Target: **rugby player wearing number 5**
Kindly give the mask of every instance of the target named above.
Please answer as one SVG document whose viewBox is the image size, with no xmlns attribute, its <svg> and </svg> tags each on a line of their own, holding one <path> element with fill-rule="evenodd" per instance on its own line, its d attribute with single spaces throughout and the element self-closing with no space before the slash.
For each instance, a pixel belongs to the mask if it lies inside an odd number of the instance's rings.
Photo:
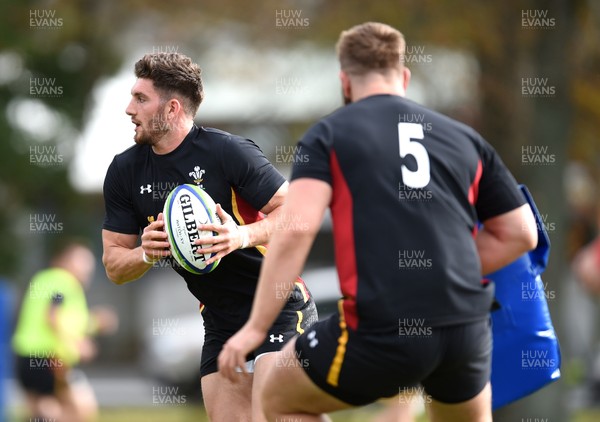
<svg viewBox="0 0 600 422">
<path fill-rule="evenodd" d="M 315 124 L 300 141 L 298 150 L 309 159 L 295 165 L 282 217 L 303 223 L 279 229 L 271 237 L 269 254 L 264 262 L 250 320 L 225 345 L 219 359 L 219 371 L 234 381 L 234 368 L 243 364 L 245 355 L 263 341 L 269 327 L 283 305 L 280 280 L 292 280 L 302 268 L 326 207 L 332 208 L 336 262 L 343 297 L 336 315 L 317 323 L 278 352 L 282 359 L 296 359 L 296 364 L 275 365 L 268 374 L 262 396 L 267 418 L 272 421 L 296 418 L 304 422 L 324 420 L 322 413 L 366 404 L 420 384 L 431 399 L 430 416 L 433 421 L 491 421 L 491 394 L 489 384 L 491 349 L 489 313 L 493 297 L 493 286 L 481 284 L 481 275 L 497 270 L 536 246 L 537 236 L 534 218 L 515 181 L 493 148 L 472 129 L 404 98 L 411 74 L 401 61 L 406 47 L 401 32 L 381 23 L 365 23 L 342 33 L 337 45 L 343 94 L 347 105 Z M 483 221 L 483 229 L 476 233 L 477 221 Z M 428 123 L 427 131 L 414 120 Z"/>
<path fill-rule="evenodd" d="M 107 172 L 104 185 L 106 215 L 102 231 L 104 248 L 103 261 L 108 277 L 118 285 L 137 279 L 149 270 L 158 259 L 171 259 L 162 213 L 164 202 L 169 192 L 178 185 L 193 184 L 205 190 L 217 204 L 217 212 L 222 224 L 199 225 L 197 229 L 217 232 L 216 236 L 196 240 L 197 244 L 207 245 L 195 252 L 204 254 L 215 253 L 206 265 L 221 259 L 219 265 L 209 273 L 203 275 L 193 274 L 173 264 L 176 271 L 185 279 L 188 288 L 203 304 L 202 313 L 205 326 L 205 339 L 201 361 L 201 382 L 205 406 L 212 421 L 251 421 L 252 386 L 260 383 L 264 373 L 260 371 L 285 342 L 317 320 L 317 315 L 313 300 L 301 279 L 294 277 L 285 307 L 271 326 L 271 336 L 249 354 L 243 363 L 247 370 L 256 362 L 254 376 L 241 375 L 235 384 L 218 373 L 216 360 L 224 342 L 244 324 L 248 319 L 268 236 L 280 212 L 287 190 L 287 183 L 252 141 L 219 130 L 195 126 L 193 119 L 203 98 L 203 92 L 200 68 L 187 57 L 179 54 L 152 54 L 144 56 L 135 66 L 136 81 L 131 91 L 132 98 L 126 110 L 135 126 L 135 145 L 115 157 Z"/>
</svg>

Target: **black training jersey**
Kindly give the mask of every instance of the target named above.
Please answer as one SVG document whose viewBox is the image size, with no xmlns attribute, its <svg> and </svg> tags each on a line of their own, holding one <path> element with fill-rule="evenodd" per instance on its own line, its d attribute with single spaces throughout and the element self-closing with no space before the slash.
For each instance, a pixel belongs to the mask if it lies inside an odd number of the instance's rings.
<svg viewBox="0 0 600 422">
<path fill-rule="evenodd" d="M 344 316 L 349 327 L 367 332 L 448 325 L 488 318 L 494 289 L 481 283 L 480 264 L 474 238 L 477 223 L 519 207 L 525 202 L 516 182 L 492 147 L 469 127 L 399 96 L 375 95 L 341 108 L 312 127 L 299 143 L 291 179 L 316 178 L 332 185 L 332 210 L 336 263 L 343 295 Z"/>
<path fill-rule="evenodd" d="M 181 184 L 189 183 L 201 186 L 240 225 L 254 223 L 265 216 L 258 211 L 264 207 L 285 181 L 284 177 L 267 160 L 257 145 L 250 140 L 211 128 L 197 128 L 195 124 L 180 146 L 168 154 L 156 155 L 149 145 L 135 145 L 115 157 L 108 169 L 104 184 L 104 193 L 106 212 L 103 228 L 114 232 L 137 235 L 162 212 L 165 200 L 172 189 Z M 265 247 L 259 246 L 235 251 L 226 256 L 210 274 L 195 275 L 176 265 L 175 269 L 186 281 L 190 290 L 199 300 L 213 311 L 218 310 L 237 312 L 234 308 L 240 301 L 250 303 L 254 294 Z"/>
</svg>

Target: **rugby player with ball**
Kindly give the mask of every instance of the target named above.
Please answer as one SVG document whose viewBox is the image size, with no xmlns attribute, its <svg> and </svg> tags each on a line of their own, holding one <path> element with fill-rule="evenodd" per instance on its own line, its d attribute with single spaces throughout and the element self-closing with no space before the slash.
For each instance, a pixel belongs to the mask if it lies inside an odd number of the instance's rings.
<svg viewBox="0 0 600 422">
<path fill-rule="evenodd" d="M 244 371 L 253 372 L 250 376 L 241 376 L 237 383 L 231 382 L 217 371 L 217 357 L 225 342 L 248 320 L 267 241 L 283 204 L 288 184 L 265 157 L 257 145 L 248 139 L 218 130 L 194 125 L 194 118 L 204 95 L 200 67 L 187 57 L 176 53 L 147 54 L 135 64 L 136 81 L 131 91 L 131 100 L 126 111 L 135 127 L 135 144 L 114 158 L 107 172 L 104 184 L 105 216 L 102 233 L 104 250 L 103 261 L 108 278 L 119 285 L 140 278 L 159 260 L 169 262 L 185 281 L 189 290 L 200 301 L 205 327 L 205 340 L 201 360 L 201 382 L 204 402 L 211 421 L 239 421 L 260 420 L 260 406 L 255 393 L 265 374 L 268 362 L 285 343 L 317 320 L 316 307 L 301 278 L 294 278 L 286 304 L 269 331 L 270 335 L 246 357 Z M 201 210 L 201 197 L 213 199 L 215 204 Z M 169 213 L 166 232 L 163 210 Z M 252 411 L 259 411 L 252 420 Z M 175 201 L 165 205 L 167 198 Z"/>
</svg>

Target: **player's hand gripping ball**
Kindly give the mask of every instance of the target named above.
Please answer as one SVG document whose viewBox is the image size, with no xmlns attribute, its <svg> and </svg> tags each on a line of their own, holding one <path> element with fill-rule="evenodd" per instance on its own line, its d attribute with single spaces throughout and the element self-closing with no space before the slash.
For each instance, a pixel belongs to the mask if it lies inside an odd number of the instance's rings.
<svg viewBox="0 0 600 422">
<path fill-rule="evenodd" d="M 220 220 L 216 213 L 216 205 L 212 198 L 200 187 L 190 184 L 182 184 L 172 190 L 166 199 L 163 212 L 165 223 L 165 229 L 170 242 L 172 255 L 179 265 L 188 271 L 195 274 L 205 274 L 210 272 L 219 264 L 220 259 L 207 266 L 206 261 L 216 254 L 197 254 L 196 251 L 208 245 L 195 245 L 195 240 L 202 236 L 218 235 L 214 232 L 197 230 L 200 224 L 221 224 Z"/>
</svg>

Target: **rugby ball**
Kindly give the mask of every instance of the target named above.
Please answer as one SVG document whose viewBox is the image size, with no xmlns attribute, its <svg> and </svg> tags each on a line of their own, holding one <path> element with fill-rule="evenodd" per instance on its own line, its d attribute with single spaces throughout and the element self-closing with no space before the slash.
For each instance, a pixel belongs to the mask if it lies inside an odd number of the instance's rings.
<svg viewBox="0 0 600 422">
<path fill-rule="evenodd" d="M 197 250 L 203 247 L 194 243 L 197 238 L 218 234 L 210 231 L 199 231 L 198 226 L 202 224 L 221 224 L 220 220 L 216 213 L 216 205 L 211 196 L 198 186 L 190 184 L 184 184 L 176 187 L 167 196 L 163 211 L 166 232 L 171 246 L 171 252 L 173 257 L 179 265 L 189 272 L 195 274 L 205 274 L 211 272 L 218 264 L 220 260 L 206 266 L 206 261 L 216 254 L 198 254 Z"/>
</svg>

